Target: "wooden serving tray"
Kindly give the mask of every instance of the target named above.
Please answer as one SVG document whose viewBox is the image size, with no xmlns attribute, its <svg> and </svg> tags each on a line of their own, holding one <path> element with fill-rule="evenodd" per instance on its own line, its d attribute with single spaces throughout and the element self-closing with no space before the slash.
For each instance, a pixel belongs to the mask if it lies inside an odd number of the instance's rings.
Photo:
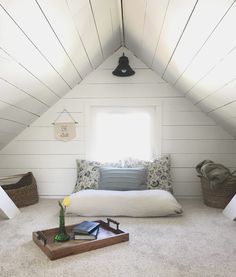
<svg viewBox="0 0 236 277">
<path fill-rule="evenodd" d="M 100 223 L 99 231 L 98 236 L 96 240 L 73 240 L 73 229 L 76 224 L 68 226 L 66 226 L 66 232 L 70 235 L 72 239 L 66 242 L 55 242 L 54 237 L 58 231 L 58 228 L 49 229 L 35 232 L 32 233 L 33 240 L 43 252 L 47 255 L 50 260 L 54 260 L 68 256 L 85 252 L 93 250 L 122 242 L 129 241 L 129 233 L 119 230 L 119 223 L 109 218 L 107 223 L 101 220 L 95 221 Z M 111 221 L 117 225 L 116 229 L 109 226 Z"/>
</svg>

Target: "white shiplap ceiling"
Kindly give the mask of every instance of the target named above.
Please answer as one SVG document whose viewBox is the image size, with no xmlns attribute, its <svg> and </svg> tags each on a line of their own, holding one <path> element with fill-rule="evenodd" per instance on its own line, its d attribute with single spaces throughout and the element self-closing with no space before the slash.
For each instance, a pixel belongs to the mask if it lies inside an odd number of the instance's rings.
<svg viewBox="0 0 236 277">
<path fill-rule="evenodd" d="M 5 145 L 22 130 L 31 123 L 85 77 L 89 73 L 121 46 L 120 25 L 120 11 L 117 0 L 44 0 L 0 0 L 0 149 Z"/>
<path fill-rule="evenodd" d="M 162 78 L 171 84 L 193 102 L 193 103 L 223 126 L 230 133 L 236 138 L 236 37 L 236 33 L 232 31 L 236 23 L 236 6 L 235 1 L 229 0 L 123 0 L 124 12 L 125 42 L 128 48 L 152 69 L 159 73 Z"/>
<path fill-rule="evenodd" d="M 220 123 L 232 134 L 236 137 L 236 70 L 234 66 L 236 62 L 236 36 L 232 29 L 236 24 L 236 1 L 228 0 L 123 0 L 124 35 L 122 35 L 121 0 L 0 0 L 0 149 L 4 146 L 22 130 L 30 124 L 121 46 L 123 36 L 125 46 L 130 50 L 147 65 L 189 98 L 201 109 Z"/>
</svg>

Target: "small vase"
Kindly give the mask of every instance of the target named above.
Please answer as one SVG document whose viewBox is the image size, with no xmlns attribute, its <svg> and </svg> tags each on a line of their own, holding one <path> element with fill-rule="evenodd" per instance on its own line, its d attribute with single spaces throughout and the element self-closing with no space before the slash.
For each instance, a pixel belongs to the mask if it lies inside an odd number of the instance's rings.
<svg viewBox="0 0 236 277">
<path fill-rule="evenodd" d="M 62 206 L 60 202 L 59 203 L 59 204 L 61 208 L 59 218 L 59 228 L 58 232 L 54 238 L 55 241 L 62 242 L 68 241 L 70 238 L 70 236 L 66 233 L 65 226 L 65 210 L 63 206 Z"/>
</svg>

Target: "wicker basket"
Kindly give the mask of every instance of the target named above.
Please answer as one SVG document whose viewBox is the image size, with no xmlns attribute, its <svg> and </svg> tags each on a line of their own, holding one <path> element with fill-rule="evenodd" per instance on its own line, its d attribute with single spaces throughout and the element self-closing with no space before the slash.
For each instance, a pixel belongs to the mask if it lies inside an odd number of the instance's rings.
<svg viewBox="0 0 236 277">
<path fill-rule="evenodd" d="M 232 175 L 231 175 L 221 184 L 220 188 L 216 189 L 214 189 L 210 188 L 209 182 L 207 178 L 200 176 L 202 188 L 203 198 L 204 203 L 208 206 L 217 208 L 221 208 L 224 209 L 236 193 L 236 176 Z"/>
<path fill-rule="evenodd" d="M 2 187 L 18 208 L 23 207 L 34 204 L 38 202 L 38 197 L 37 184 L 32 172 L 29 172 L 23 176 L 18 182 L 14 184 L 2 185 Z"/>
</svg>

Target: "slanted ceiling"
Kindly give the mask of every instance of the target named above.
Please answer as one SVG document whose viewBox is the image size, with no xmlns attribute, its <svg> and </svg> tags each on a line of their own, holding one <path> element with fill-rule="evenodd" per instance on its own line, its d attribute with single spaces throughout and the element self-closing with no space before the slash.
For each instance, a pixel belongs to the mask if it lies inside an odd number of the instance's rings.
<svg viewBox="0 0 236 277">
<path fill-rule="evenodd" d="M 88 74 L 97 67 L 123 44 L 147 65 L 187 97 L 192 100 L 194 104 L 218 122 L 236 138 L 236 34 L 232 31 L 236 23 L 236 1 L 228 0 L 122 0 L 0 0 L 0 148 L 4 147 L 7 143 L 68 92 Z M 123 29 L 122 22 L 121 4 L 123 4 Z"/>
<path fill-rule="evenodd" d="M 34 0 L 0 0 L 0 149 L 4 146 L 14 137 L 36 119 L 59 99 L 67 93 L 89 73 L 98 66 L 109 56 L 121 46 L 120 25 L 120 15 L 116 0 Z"/>
</svg>

